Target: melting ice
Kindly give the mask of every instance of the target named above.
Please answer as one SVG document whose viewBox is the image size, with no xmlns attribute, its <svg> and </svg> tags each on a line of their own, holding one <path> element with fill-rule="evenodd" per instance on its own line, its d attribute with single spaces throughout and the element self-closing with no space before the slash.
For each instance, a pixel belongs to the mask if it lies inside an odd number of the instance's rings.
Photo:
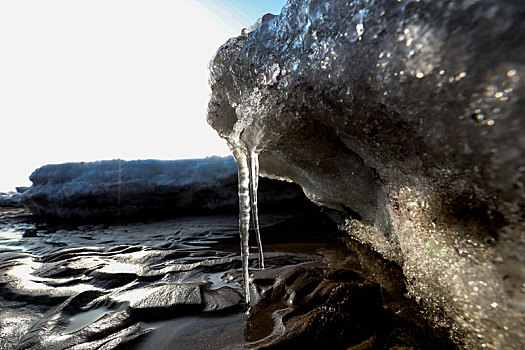
<svg viewBox="0 0 525 350">
<path fill-rule="evenodd" d="M 250 212 L 252 212 L 253 223 L 257 241 L 259 253 L 259 267 L 264 269 L 264 258 L 259 228 L 257 202 L 258 174 L 258 154 L 253 150 L 248 151 L 240 147 L 232 147 L 234 156 L 238 164 L 239 222 L 239 230 L 241 241 L 241 253 L 243 273 L 243 277 L 246 302 L 250 303 L 248 261 L 249 259 L 249 240 Z"/>
</svg>

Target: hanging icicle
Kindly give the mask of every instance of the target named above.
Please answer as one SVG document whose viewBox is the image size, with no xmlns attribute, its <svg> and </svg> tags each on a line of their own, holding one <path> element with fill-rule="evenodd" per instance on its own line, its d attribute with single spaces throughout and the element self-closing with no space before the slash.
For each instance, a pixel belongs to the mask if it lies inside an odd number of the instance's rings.
<svg viewBox="0 0 525 350">
<path fill-rule="evenodd" d="M 233 151 L 234 157 L 238 165 L 238 184 L 239 206 L 239 228 L 242 265 L 243 277 L 246 303 L 250 303 L 249 276 L 248 268 L 249 260 L 249 236 L 250 214 L 250 173 L 248 157 L 240 148 L 234 148 Z"/>
<path fill-rule="evenodd" d="M 263 269 L 264 267 L 264 258 L 263 249 L 260 232 L 259 226 L 258 213 L 257 192 L 258 190 L 259 172 L 258 153 L 252 149 L 249 156 L 250 170 L 250 191 L 251 207 L 253 223 L 258 247 L 259 255 L 259 267 Z"/>
</svg>

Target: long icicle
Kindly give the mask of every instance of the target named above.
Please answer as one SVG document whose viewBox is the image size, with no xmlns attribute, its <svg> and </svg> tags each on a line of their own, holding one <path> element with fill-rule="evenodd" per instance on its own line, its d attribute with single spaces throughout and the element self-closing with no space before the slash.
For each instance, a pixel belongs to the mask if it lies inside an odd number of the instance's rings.
<svg viewBox="0 0 525 350">
<path fill-rule="evenodd" d="M 264 255 L 259 226 L 258 213 L 257 193 L 258 189 L 259 174 L 259 170 L 258 153 L 251 149 L 249 158 L 250 168 L 250 201 L 252 214 L 252 218 L 258 247 L 259 255 L 259 267 L 264 269 Z"/>
<path fill-rule="evenodd" d="M 234 158 L 237 162 L 238 168 L 238 182 L 239 204 L 239 231 L 241 242 L 241 254 L 244 286 L 246 303 L 250 303 L 249 274 L 248 268 L 249 260 L 249 237 L 250 215 L 250 170 L 248 156 L 239 148 L 237 147 L 233 149 Z"/>
</svg>

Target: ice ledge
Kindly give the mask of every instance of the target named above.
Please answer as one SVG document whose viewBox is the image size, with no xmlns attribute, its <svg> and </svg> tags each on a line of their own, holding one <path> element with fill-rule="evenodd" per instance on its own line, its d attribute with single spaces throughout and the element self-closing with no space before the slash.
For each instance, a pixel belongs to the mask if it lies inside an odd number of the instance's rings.
<svg viewBox="0 0 525 350">
<path fill-rule="evenodd" d="M 403 267 L 409 292 L 428 306 L 435 319 L 449 324 L 457 342 L 472 348 L 521 348 L 525 346 L 525 298 L 522 287 L 525 274 L 525 213 L 525 134 L 524 101 L 525 47 L 522 39 L 525 35 L 525 2 L 461 1 L 452 2 L 432 1 L 295 1 L 291 0 L 278 17 L 269 19 L 265 25 L 230 40 L 219 49 L 210 66 L 212 95 L 209 105 L 208 122 L 227 140 L 234 136 L 259 152 L 261 175 L 292 180 L 302 187 L 311 200 L 340 211 L 343 219 L 339 222 L 350 234 Z"/>
<path fill-rule="evenodd" d="M 204 159 L 176 160 L 172 161 L 150 160 L 129 161 L 111 160 L 83 163 L 73 163 L 46 165 L 36 170 L 30 177 L 33 185 L 21 195 L 21 203 L 36 215 L 66 219 L 93 219 L 97 217 L 131 217 L 144 216 L 153 217 L 191 215 L 200 215 L 210 213 L 236 212 L 238 207 L 237 192 L 237 167 L 232 157 L 209 157 Z M 299 188 L 286 183 L 273 181 L 266 186 L 266 190 L 261 193 L 262 200 L 266 207 L 286 205 L 296 201 L 301 202 L 302 192 Z"/>
</svg>

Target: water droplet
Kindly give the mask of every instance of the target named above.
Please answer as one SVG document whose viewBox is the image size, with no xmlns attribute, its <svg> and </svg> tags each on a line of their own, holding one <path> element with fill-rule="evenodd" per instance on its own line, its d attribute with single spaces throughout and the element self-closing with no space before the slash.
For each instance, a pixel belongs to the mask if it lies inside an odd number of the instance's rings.
<svg viewBox="0 0 525 350">
<path fill-rule="evenodd" d="M 496 92 L 494 96 L 496 98 L 501 98 L 503 96 L 503 92 Z"/>
<path fill-rule="evenodd" d="M 444 68 L 443 70 L 442 68 L 439 72 L 440 75 L 443 75 L 445 72 Z"/>
<path fill-rule="evenodd" d="M 492 308 L 496 308 L 500 305 L 496 302 L 492 302 L 491 305 Z"/>
<path fill-rule="evenodd" d="M 517 73 L 518 72 L 514 69 L 512 69 L 507 72 L 507 77 L 510 77 L 508 78 L 515 76 Z"/>
<path fill-rule="evenodd" d="M 361 36 L 364 32 L 364 27 L 362 23 L 358 23 L 356 26 L 356 31 L 358 36 Z"/>
<path fill-rule="evenodd" d="M 417 78 L 420 79 L 424 77 L 424 73 L 422 72 L 417 72 L 416 75 Z"/>
</svg>

